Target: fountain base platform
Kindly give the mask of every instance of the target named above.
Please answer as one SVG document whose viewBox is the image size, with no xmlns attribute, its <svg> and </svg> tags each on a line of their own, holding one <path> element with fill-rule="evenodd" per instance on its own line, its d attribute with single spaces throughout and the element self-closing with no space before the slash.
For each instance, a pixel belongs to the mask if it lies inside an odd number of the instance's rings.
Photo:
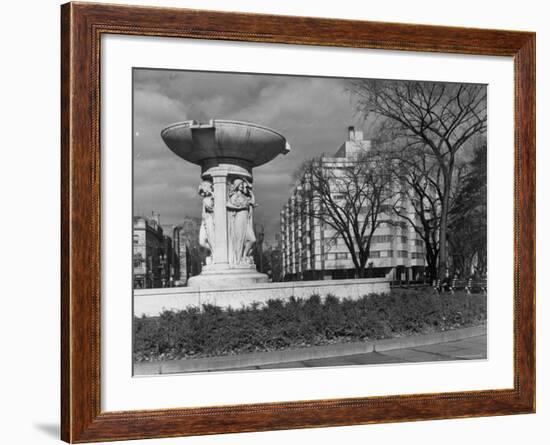
<svg viewBox="0 0 550 445">
<path fill-rule="evenodd" d="M 210 289 L 216 289 L 231 288 L 237 286 L 246 286 L 255 284 L 268 282 L 268 275 L 256 271 L 254 266 L 246 266 L 230 268 L 224 267 L 217 265 L 205 266 L 199 275 L 192 277 L 188 280 L 187 287 L 191 288 Z"/>
</svg>

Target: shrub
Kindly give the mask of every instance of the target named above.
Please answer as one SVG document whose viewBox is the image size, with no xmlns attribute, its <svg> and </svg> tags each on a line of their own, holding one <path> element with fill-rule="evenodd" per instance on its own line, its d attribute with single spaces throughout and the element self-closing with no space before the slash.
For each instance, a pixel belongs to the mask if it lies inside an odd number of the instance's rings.
<svg viewBox="0 0 550 445">
<path fill-rule="evenodd" d="M 264 305 L 253 304 L 245 308 L 225 310 L 213 305 L 204 305 L 200 308 L 190 308 L 179 311 L 165 311 L 157 317 L 134 317 L 134 360 L 139 361 L 162 360 L 166 359 L 225 355 L 341 342 L 388 338 L 394 336 L 446 330 L 482 324 L 487 319 L 485 295 L 460 293 L 450 294 L 437 294 L 427 291 L 396 289 L 389 294 L 371 294 L 355 300 L 337 298 L 329 294 L 323 299 L 317 294 L 306 299 L 292 298 L 286 301 L 270 300 Z"/>
</svg>

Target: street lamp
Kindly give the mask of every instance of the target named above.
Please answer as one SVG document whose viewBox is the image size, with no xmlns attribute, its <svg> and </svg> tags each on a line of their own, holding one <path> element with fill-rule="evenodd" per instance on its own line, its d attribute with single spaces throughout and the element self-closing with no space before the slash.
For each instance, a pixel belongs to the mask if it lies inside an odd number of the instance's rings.
<svg viewBox="0 0 550 445">
<path fill-rule="evenodd" d="M 149 280 L 150 286 L 148 287 L 152 288 L 153 286 L 153 260 L 152 255 L 147 256 L 148 262 L 148 266 L 146 270 L 145 277 L 145 288 L 148 288 L 147 283 L 147 276 L 149 276 Z"/>
<path fill-rule="evenodd" d="M 263 270 L 263 243 L 265 235 L 264 231 L 264 227 L 262 224 L 260 227 L 260 231 L 258 234 L 258 239 L 259 253 L 260 259 L 259 257 L 260 263 L 260 271 L 262 274 Z"/>
<path fill-rule="evenodd" d="M 159 256 L 159 264 L 158 268 L 160 273 L 159 274 L 161 278 L 161 287 L 165 288 L 166 280 L 166 257 L 165 253 L 161 253 Z"/>
</svg>

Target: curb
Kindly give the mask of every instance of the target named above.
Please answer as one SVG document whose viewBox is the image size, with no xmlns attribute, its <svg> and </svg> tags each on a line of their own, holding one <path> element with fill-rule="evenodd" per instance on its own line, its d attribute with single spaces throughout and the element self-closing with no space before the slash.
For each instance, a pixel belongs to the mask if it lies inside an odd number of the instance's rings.
<svg viewBox="0 0 550 445">
<path fill-rule="evenodd" d="M 183 359 L 154 362 L 142 362 L 133 364 L 133 376 L 140 376 L 211 371 L 218 371 L 236 368 L 267 365 L 306 360 L 330 358 L 342 356 L 416 347 L 461 340 L 486 334 L 486 325 L 413 336 L 370 341 L 318 346 L 277 351 L 241 354 L 232 356 L 212 357 L 193 359 Z"/>
</svg>

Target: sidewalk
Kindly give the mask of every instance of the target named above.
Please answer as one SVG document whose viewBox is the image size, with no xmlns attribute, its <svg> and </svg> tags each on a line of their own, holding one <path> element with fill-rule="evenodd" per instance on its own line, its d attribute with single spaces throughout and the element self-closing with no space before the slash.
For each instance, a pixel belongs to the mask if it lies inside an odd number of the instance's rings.
<svg viewBox="0 0 550 445">
<path fill-rule="evenodd" d="M 479 359 L 486 359 L 486 325 L 478 326 L 411 336 L 398 337 L 369 341 L 324 345 L 236 355 L 207 357 L 194 359 L 180 359 L 163 361 L 134 363 L 133 376 L 139 376 L 193 372 L 205 372 L 235 370 L 277 369 L 330 366 L 418 362 Z"/>
<path fill-rule="evenodd" d="M 328 358 L 307 360 L 247 367 L 231 368 L 226 370 L 248 370 L 293 368 L 338 366 L 345 365 L 357 365 L 423 362 L 483 359 L 487 358 L 486 350 L 487 336 L 482 335 L 466 339 L 422 346 L 359 354 Z"/>
</svg>

